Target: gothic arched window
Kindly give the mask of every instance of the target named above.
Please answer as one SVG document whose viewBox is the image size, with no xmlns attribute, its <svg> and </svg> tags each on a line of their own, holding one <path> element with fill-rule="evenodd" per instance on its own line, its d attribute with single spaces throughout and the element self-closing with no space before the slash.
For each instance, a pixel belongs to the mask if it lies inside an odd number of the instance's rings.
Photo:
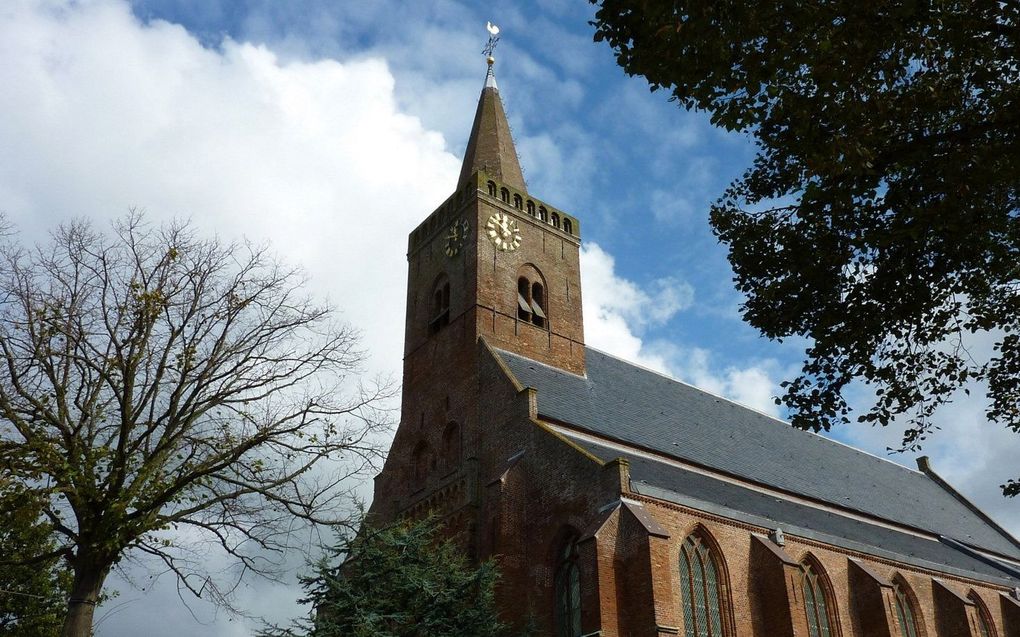
<svg viewBox="0 0 1020 637">
<path fill-rule="evenodd" d="M 983 601 L 977 593 L 972 590 L 967 598 L 974 604 L 977 611 L 978 619 L 978 624 L 980 632 L 980 637 L 996 637 L 997 635 L 994 628 L 994 624 L 988 610 Z"/>
<path fill-rule="evenodd" d="M 901 637 L 919 637 L 919 633 L 914 606 L 907 588 L 905 584 L 898 580 L 894 582 L 894 589 L 897 615 L 900 627 Z"/>
<path fill-rule="evenodd" d="M 581 637 L 581 627 L 580 577 L 578 565 L 577 540 L 576 536 L 570 538 L 565 544 L 558 557 L 554 583 L 556 633 L 557 637 Z"/>
<path fill-rule="evenodd" d="M 722 614 L 723 608 L 722 584 L 719 565 L 710 547 L 696 534 L 692 534 L 683 543 L 680 553 L 680 586 L 684 617 L 685 637 L 725 637 Z"/>
<path fill-rule="evenodd" d="M 811 561 L 806 560 L 801 564 L 803 576 L 802 584 L 808 627 L 809 637 L 831 637 L 835 634 L 832 629 L 832 622 L 831 599 L 828 595 L 822 580 Z"/>
</svg>

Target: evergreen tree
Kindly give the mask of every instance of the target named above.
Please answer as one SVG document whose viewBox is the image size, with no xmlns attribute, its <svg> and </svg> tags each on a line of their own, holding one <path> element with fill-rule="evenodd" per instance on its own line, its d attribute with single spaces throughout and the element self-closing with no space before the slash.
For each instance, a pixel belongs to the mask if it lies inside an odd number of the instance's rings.
<svg viewBox="0 0 1020 637">
<path fill-rule="evenodd" d="M 440 538 L 441 526 L 436 519 L 415 522 L 405 522 L 379 530 L 367 529 L 351 540 L 342 540 L 316 567 L 314 574 L 301 580 L 308 597 L 302 600 L 317 609 L 313 618 L 296 622 L 291 629 L 274 629 L 265 633 L 263 637 L 464 637 L 493 637 L 502 633 L 503 628 L 497 617 L 494 600 L 494 586 L 498 576 L 494 563 L 486 562 L 476 567 L 469 564 L 460 546 L 452 540 Z"/>
</svg>

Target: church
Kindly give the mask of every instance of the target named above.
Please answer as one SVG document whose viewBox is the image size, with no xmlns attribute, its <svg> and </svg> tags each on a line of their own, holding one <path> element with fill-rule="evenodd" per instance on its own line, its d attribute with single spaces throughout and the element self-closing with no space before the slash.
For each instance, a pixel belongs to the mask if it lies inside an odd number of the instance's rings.
<svg viewBox="0 0 1020 637">
<path fill-rule="evenodd" d="M 528 192 L 496 82 L 491 57 L 455 191 L 410 234 L 401 418 L 385 466 L 377 477 L 370 517 L 376 524 L 433 513 L 440 515 L 474 559 L 496 558 L 502 575 L 496 594 L 503 617 L 520 634 L 568 637 L 1020 637 L 1020 543 L 943 480 L 923 457 L 916 471 L 835 442 L 584 345 L 579 255 L 582 221 Z"/>
</svg>

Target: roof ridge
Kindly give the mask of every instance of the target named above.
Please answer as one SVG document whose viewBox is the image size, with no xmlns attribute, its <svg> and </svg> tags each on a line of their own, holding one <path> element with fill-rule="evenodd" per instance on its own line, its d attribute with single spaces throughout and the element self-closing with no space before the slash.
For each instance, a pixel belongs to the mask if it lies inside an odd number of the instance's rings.
<svg viewBox="0 0 1020 637">
<path fill-rule="evenodd" d="M 763 416 L 786 426 L 792 431 L 796 431 L 811 435 L 822 440 L 844 447 L 856 452 L 893 465 L 912 474 L 923 476 L 923 472 L 920 471 L 841 441 L 812 431 L 793 427 L 791 423 L 754 407 L 749 406 L 713 392 L 699 387 L 683 380 L 675 378 L 667 374 L 627 360 L 589 345 L 585 345 L 585 349 L 594 351 L 605 356 L 674 382 L 710 396 L 720 399 Z"/>
</svg>

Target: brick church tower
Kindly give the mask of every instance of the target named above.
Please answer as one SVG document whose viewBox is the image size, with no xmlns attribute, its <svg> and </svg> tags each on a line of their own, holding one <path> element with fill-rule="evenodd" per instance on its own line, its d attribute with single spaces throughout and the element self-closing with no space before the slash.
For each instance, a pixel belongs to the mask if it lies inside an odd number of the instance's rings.
<svg viewBox="0 0 1020 637">
<path fill-rule="evenodd" d="M 579 263 L 580 225 L 578 220 L 528 193 L 495 78 L 491 56 L 456 190 L 410 234 L 408 246 L 408 274 L 401 423 L 387 465 L 399 461 L 402 477 L 377 489 L 376 511 L 394 514 L 407 503 L 406 483 L 424 488 L 429 476 L 476 464 L 483 440 L 477 424 L 485 412 L 478 402 L 478 350 L 480 342 L 582 375 L 585 361 Z M 378 500 L 382 492 L 392 497 L 390 504 Z M 386 471 L 378 480 L 385 482 L 390 478 Z"/>
<path fill-rule="evenodd" d="M 915 471 L 833 441 L 586 346 L 581 309 L 579 220 L 529 194 L 494 77 L 491 58 L 455 191 L 410 234 L 401 421 L 382 472 L 377 476 L 369 523 L 379 525 L 432 513 L 440 516 L 473 559 L 496 558 L 501 574 L 496 600 L 507 623 L 522 633 L 559 637 L 1020 637 L 1020 542 L 951 487 L 923 460 Z"/>
</svg>

